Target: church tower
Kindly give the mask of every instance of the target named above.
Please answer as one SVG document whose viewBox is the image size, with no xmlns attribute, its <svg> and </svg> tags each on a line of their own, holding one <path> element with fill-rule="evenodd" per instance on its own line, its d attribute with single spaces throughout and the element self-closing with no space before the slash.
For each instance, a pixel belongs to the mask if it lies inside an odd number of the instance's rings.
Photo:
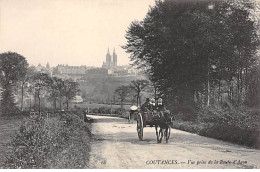
<svg viewBox="0 0 260 172">
<path fill-rule="evenodd" d="M 111 56 L 109 52 L 109 47 L 107 52 L 106 59 L 106 67 L 109 68 L 111 67 Z"/>
<path fill-rule="evenodd" d="M 115 49 L 114 47 L 113 54 L 113 66 L 115 66 L 116 68 L 117 64 L 117 55 L 115 51 Z"/>
</svg>

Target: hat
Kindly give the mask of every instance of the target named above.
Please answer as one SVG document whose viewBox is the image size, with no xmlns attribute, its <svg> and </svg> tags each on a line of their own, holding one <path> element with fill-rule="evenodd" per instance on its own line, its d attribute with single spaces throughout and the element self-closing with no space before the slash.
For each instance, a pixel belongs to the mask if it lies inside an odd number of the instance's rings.
<svg viewBox="0 0 260 172">
<path fill-rule="evenodd" d="M 134 105 L 130 107 L 130 110 L 137 110 L 137 106 L 134 106 Z"/>
</svg>

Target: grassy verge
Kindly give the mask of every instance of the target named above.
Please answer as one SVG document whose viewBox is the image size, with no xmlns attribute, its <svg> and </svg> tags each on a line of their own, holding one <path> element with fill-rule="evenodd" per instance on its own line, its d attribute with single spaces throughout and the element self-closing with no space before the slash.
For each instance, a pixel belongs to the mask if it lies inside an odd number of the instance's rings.
<svg viewBox="0 0 260 172">
<path fill-rule="evenodd" d="M 11 152 L 11 147 L 7 145 L 11 142 L 11 139 L 15 132 L 16 131 L 18 130 L 20 125 L 21 125 L 23 118 L 24 117 L 9 118 L 11 117 L 1 117 L 0 120 L 0 156 L 0 168 L 3 168 L 4 166 L 4 162 L 6 158 Z"/>
<path fill-rule="evenodd" d="M 206 125 L 211 125 L 209 124 L 201 123 L 188 121 L 176 120 L 172 122 L 172 128 L 178 129 L 184 131 L 190 132 L 191 133 L 200 134 L 201 131 L 206 128 Z"/>
<path fill-rule="evenodd" d="M 90 128 L 90 124 L 86 123 L 76 115 L 72 113 L 68 114 L 68 113 L 62 115 L 58 117 L 40 117 L 33 119 L 27 118 L 19 128 L 19 129 L 14 135 L 9 143 L 9 147 L 11 147 L 10 155 L 9 153 L 4 164 L 4 168 L 10 168 L 14 169 L 19 168 L 87 168 L 89 156 L 91 136 Z"/>
<path fill-rule="evenodd" d="M 238 126 L 230 124 L 220 124 L 192 122 L 177 120 L 179 121 L 174 121 L 172 125 L 173 128 L 204 136 L 209 137 L 210 137 L 234 143 L 244 145 L 255 148 L 260 149 L 260 130 L 249 128 L 242 128 Z"/>
</svg>

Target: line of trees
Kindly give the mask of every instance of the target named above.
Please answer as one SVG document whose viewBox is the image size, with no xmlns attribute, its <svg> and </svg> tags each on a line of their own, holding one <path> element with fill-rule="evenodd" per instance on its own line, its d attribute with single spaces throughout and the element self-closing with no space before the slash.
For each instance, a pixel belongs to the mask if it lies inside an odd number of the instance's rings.
<svg viewBox="0 0 260 172">
<path fill-rule="evenodd" d="M 118 87 L 117 87 L 114 93 L 115 93 L 116 96 L 117 94 L 119 101 L 120 99 L 121 111 L 123 111 L 123 105 L 127 98 L 130 98 L 133 105 L 134 103 L 137 107 L 141 105 L 141 92 L 144 91 L 149 91 L 150 86 L 150 82 L 147 80 L 141 79 L 137 79 L 139 80 L 135 80 L 131 81 L 130 85 L 124 86 L 126 85 L 122 85 Z"/>
<path fill-rule="evenodd" d="M 14 91 L 20 89 L 21 99 L 20 105 L 20 110 L 24 110 L 24 95 L 26 91 L 31 98 L 32 95 L 33 99 L 32 101 L 30 98 L 30 110 L 34 109 L 40 112 L 42 105 L 42 99 L 53 101 L 53 109 L 56 110 L 57 108 L 57 101 L 59 104 L 59 109 L 62 110 L 64 104 L 66 104 L 66 110 L 69 110 L 69 103 L 73 98 L 79 91 L 79 84 L 71 80 L 64 80 L 56 77 L 52 77 L 45 73 L 37 72 L 33 67 L 29 67 L 25 57 L 17 53 L 11 52 L 8 52 L 0 54 L 0 89 L 1 93 L 0 102 L 0 114 L 6 116 L 14 114 L 18 112 L 18 108 L 14 102 Z M 34 102 L 33 105 L 31 102 Z"/>
<path fill-rule="evenodd" d="M 259 51 L 259 24 L 256 12 L 256 2 L 250 1 L 199 1 L 166 0 L 162 1 L 156 1 L 156 5 L 151 7 L 145 18 L 141 21 L 135 21 L 131 23 L 126 33 L 127 44 L 123 48 L 129 53 L 132 63 L 139 68 L 145 69 L 150 79 L 153 83 L 155 91 L 165 98 L 170 103 L 195 106 L 199 105 L 206 106 L 217 103 L 221 103 L 225 97 L 234 104 L 238 106 L 245 104 L 252 107 L 260 105 L 260 84 Z"/>
</svg>

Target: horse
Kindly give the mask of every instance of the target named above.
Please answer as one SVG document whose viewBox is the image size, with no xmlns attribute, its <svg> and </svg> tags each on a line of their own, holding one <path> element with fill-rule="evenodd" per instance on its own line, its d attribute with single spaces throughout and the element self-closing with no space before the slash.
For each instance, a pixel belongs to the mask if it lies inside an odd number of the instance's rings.
<svg viewBox="0 0 260 172">
<path fill-rule="evenodd" d="M 162 142 L 162 138 L 164 137 L 166 141 L 167 144 L 170 137 L 171 125 L 172 119 L 171 115 L 169 111 L 159 111 L 156 116 L 155 119 L 155 127 L 157 139 L 157 143 L 161 143 Z M 159 126 L 159 130 L 158 132 L 158 128 Z"/>
</svg>

